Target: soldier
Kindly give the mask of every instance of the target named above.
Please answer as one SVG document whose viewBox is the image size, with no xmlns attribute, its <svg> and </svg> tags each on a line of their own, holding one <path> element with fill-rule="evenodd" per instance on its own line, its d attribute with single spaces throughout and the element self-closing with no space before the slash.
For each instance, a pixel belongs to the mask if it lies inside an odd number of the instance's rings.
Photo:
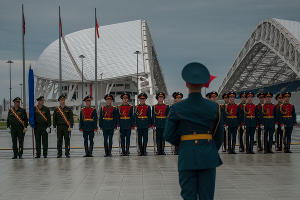
<svg viewBox="0 0 300 200">
<path fill-rule="evenodd" d="M 164 149 L 165 145 L 165 141 L 163 137 L 163 134 L 165 126 L 166 119 L 168 115 L 170 109 L 168 105 L 164 104 L 165 95 L 162 91 L 155 95 L 158 102 L 158 103 L 152 107 L 152 113 L 153 127 L 156 131 L 156 138 L 155 136 L 157 147 L 158 155 L 165 155 Z"/>
<path fill-rule="evenodd" d="M 275 105 L 271 102 L 273 95 L 271 92 L 267 92 L 265 95 L 265 97 L 266 103 L 262 105 L 262 120 L 259 120 L 263 122 L 263 123 L 261 126 L 264 131 L 264 153 L 273 153 L 272 149 L 273 141 L 273 136 L 275 129 L 275 125 L 276 119 L 275 115 L 276 111 Z"/>
<path fill-rule="evenodd" d="M 246 97 L 247 93 L 245 92 L 241 92 L 239 96 L 241 100 L 241 102 L 238 106 L 238 110 L 239 116 L 238 116 L 240 123 L 245 123 L 244 113 L 243 112 L 243 108 L 246 103 L 246 99 L 247 99 Z M 239 152 L 244 152 L 244 144 L 243 140 L 245 128 L 245 126 L 243 126 L 240 124 L 238 129 L 239 133 L 239 144 L 240 144 L 239 148 Z"/>
<path fill-rule="evenodd" d="M 20 107 L 20 103 L 21 99 L 17 97 L 12 101 L 14 102 L 14 106 L 9 110 L 7 120 L 7 127 L 10 128 L 11 135 L 12 141 L 12 145 L 14 156 L 11 158 L 16 160 L 19 155 L 19 159 L 22 159 L 23 151 L 24 136 L 26 132 L 26 129 L 28 125 L 28 120 L 27 115 L 25 109 L 24 109 Z M 19 148 L 18 145 L 18 141 L 19 143 Z"/>
<path fill-rule="evenodd" d="M 287 153 L 293 153 L 290 151 L 291 137 L 293 129 L 293 126 L 296 126 L 296 118 L 295 109 L 294 105 L 290 104 L 290 100 L 291 94 L 290 92 L 285 92 L 283 95 L 283 99 L 284 103 L 280 106 L 280 119 L 279 119 L 281 126 L 282 130 L 284 130 L 285 131 L 284 136 L 284 152 Z"/>
<path fill-rule="evenodd" d="M 58 153 L 57 154 L 57 158 L 61 158 L 62 156 L 62 148 L 63 138 L 65 142 L 65 155 L 68 159 L 70 156 L 70 145 L 71 129 L 73 128 L 74 120 L 73 116 L 73 112 L 71 108 L 65 105 L 65 98 L 67 98 L 63 95 L 60 95 L 58 99 L 60 105 L 54 110 L 53 117 L 53 127 L 58 129 L 57 130 L 57 149 Z"/>
<path fill-rule="evenodd" d="M 148 129 L 151 128 L 152 124 L 151 113 L 151 107 L 145 104 L 145 102 L 147 98 L 147 94 L 143 93 L 142 93 L 138 95 L 138 96 L 140 103 L 140 104 L 135 107 L 134 115 L 136 126 L 137 126 L 138 136 L 139 155 L 142 156 L 143 156 L 147 155 L 146 148 L 147 148 L 148 138 Z"/>
<path fill-rule="evenodd" d="M 36 106 L 35 105 L 35 110 L 34 114 L 35 124 L 34 133 L 36 145 L 36 157 L 34 158 L 40 158 L 41 154 L 41 142 L 42 140 L 43 148 L 43 154 L 44 158 L 47 158 L 48 146 L 48 135 L 51 131 L 50 126 L 51 128 L 51 118 L 50 111 L 48 107 L 44 106 L 44 98 L 45 97 L 41 96 L 37 99 L 38 102 Z"/>
<path fill-rule="evenodd" d="M 79 129 L 82 133 L 83 132 L 84 143 L 85 153 L 84 157 L 93 157 L 94 136 L 97 129 L 97 121 L 98 117 L 97 116 L 97 112 L 95 108 L 91 107 L 91 102 L 92 98 L 91 96 L 87 96 L 82 100 L 86 102 L 86 106 L 82 108 L 80 114 Z M 88 141 L 90 141 L 90 145 L 89 146 Z"/>
<path fill-rule="evenodd" d="M 122 104 L 118 106 L 118 127 L 120 127 L 120 136 L 121 142 L 122 156 L 129 156 L 130 152 L 129 151 L 130 145 L 131 129 L 133 129 L 133 106 L 128 103 L 129 98 L 130 100 L 130 95 L 127 93 L 123 93 L 121 96 L 121 97 L 123 103 Z"/>
<path fill-rule="evenodd" d="M 256 109 L 256 106 L 253 102 L 254 93 L 252 92 L 248 92 L 247 95 L 247 105 L 246 103 L 243 107 L 243 112 L 245 116 L 245 123 L 244 121 L 246 128 L 246 148 L 247 154 L 254 154 L 253 148 L 254 144 L 254 138 L 257 122 L 255 113 Z M 242 125 L 244 125 L 243 123 Z"/>
<path fill-rule="evenodd" d="M 104 96 L 105 102 L 106 100 L 106 105 L 101 107 L 99 122 L 100 129 L 103 130 L 104 139 L 105 157 L 110 157 L 112 156 L 111 151 L 112 151 L 113 139 L 113 135 L 117 125 L 117 114 L 116 110 L 114 106 L 112 106 L 112 102 L 114 99 L 112 95 L 108 94 Z"/>
<path fill-rule="evenodd" d="M 239 116 L 238 106 L 235 102 L 236 94 L 235 92 L 230 92 L 228 93 L 229 99 L 229 104 L 225 104 L 224 113 L 226 125 L 225 123 L 225 129 L 228 129 L 228 153 L 231 154 L 236 154 L 235 150 L 236 140 L 237 130 L 240 123 L 238 116 Z"/>
<path fill-rule="evenodd" d="M 257 104 L 256 109 L 256 117 L 258 126 L 257 133 L 257 147 L 259 152 L 262 151 L 262 145 L 261 138 L 262 126 L 261 128 L 262 122 L 262 109 L 261 109 L 263 105 L 265 100 L 264 97 L 264 93 L 258 93 L 257 96 L 259 99 L 259 104 Z"/>
<path fill-rule="evenodd" d="M 226 134 L 227 130 L 226 128 L 229 126 L 226 125 L 225 118 L 226 120 L 224 112 L 225 106 L 226 105 L 229 103 L 228 94 L 226 93 L 225 92 L 222 96 L 223 101 L 224 99 L 224 104 L 221 104 L 221 108 L 222 114 L 224 121 L 224 139 L 223 148 L 223 152 L 226 152 L 227 148 Z"/>
<path fill-rule="evenodd" d="M 216 91 L 213 91 L 209 93 L 209 99 L 214 102 L 218 101 L 217 100 L 218 94 Z"/>
<path fill-rule="evenodd" d="M 280 107 L 283 102 L 282 94 L 280 93 L 278 93 L 275 98 L 277 101 L 277 103 L 275 107 L 275 111 L 276 111 L 274 115 L 275 115 L 276 119 L 275 121 L 276 121 L 275 127 L 276 129 L 276 144 L 277 148 L 276 146 L 276 151 L 282 151 L 282 141 L 283 133 L 279 123 L 280 109 Z"/>
<path fill-rule="evenodd" d="M 174 100 L 173 104 L 177 103 L 181 101 L 182 101 L 183 97 L 183 94 L 179 92 L 174 92 L 172 95 L 174 99 Z M 179 146 L 174 146 L 174 155 L 178 155 Z"/>
<path fill-rule="evenodd" d="M 204 99 L 201 94 L 201 89 L 204 87 L 208 87 L 210 80 L 210 75 L 208 69 L 203 65 L 199 63 L 190 63 L 183 68 L 182 75 L 183 79 L 186 81 L 186 85 L 189 90 L 189 95 L 187 99 L 173 105 L 170 111 L 166 124 L 164 135 L 167 141 L 176 146 L 180 145 L 180 149 L 178 162 L 179 180 L 181 188 L 181 195 L 185 200 L 194 199 L 214 199 L 214 195 L 216 171 L 216 167 L 222 164 L 218 151 L 222 144 L 223 140 L 223 121 L 220 108 L 217 104 L 211 101 Z"/>
</svg>

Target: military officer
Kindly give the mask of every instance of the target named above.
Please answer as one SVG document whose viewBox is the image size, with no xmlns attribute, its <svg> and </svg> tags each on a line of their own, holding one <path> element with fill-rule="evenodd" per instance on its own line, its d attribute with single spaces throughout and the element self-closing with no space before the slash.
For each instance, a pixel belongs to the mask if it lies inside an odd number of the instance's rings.
<svg viewBox="0 0 300 200">
<path fill-rule="evenodd" d="M 135 122 L 137 128 L 138 134 L 138 138 L 139 154 L 140 156 L 144 156 L 147 155 L 146 148 L 147 148 L 148 138 L 148 129 L 152 127 L 151 111 L 151 107 L 145 103 L 145 102 L 147 98 L 147 94 L 146 93 L 142 93 L 138 95 L 139 101 L 140 102 L 139 105 L 135 106 L 134 114 Z"/>
<path fill-rule="evenodd" d="M 224 113 L 225 120 L 226 124 L 224 125 L 225 129 L 228 129 L 228 153 L 231 154 L 236 154 L 235 149 L 236 142 L 236 138 L 238 127 L 240 124 L 239 118 L 238 117 L 240 114 L 238 109 L 238 105 L 235 103 L 236 93 L 232 91 L 228 93 L 229 100 L 229 104 L 225 104 Z"/>
<path fill-rule="evenodd" d="M 174 99 L 173 104 L 177 103 L 181 101 L 182 101 L 183 97 L 183 94 L 180 92 L 174 92 L 172 95 L 172 96 Z M 179 146 L 174 146 L 174 155 L 178 155 Z"/>
<path fill-rule="evenodd" d="M 296 116 L 295 109 L 294 105 L 290 104 L 290 100 L 291 94 L 290 92 L 285 92 L 283 95 L 283 103 L 280 107 L 280 119 L 281 128 L 285 131 L 284 138 L 284 152 L 287 153 L 292 153 L 290 150 L 291 138 L 293 127 L 296 126 Z"/>
<path fill-rule="evenodd" d="M 21 158 L 22 160 L 23 150 L 24 136 L 26 132 L 26 129 L 28 125 L 28 120 L 27 115 L 25 109 L 24 109 L 20 107 L 20 103 L 21 99 L 17 97 L 12 101 L 14 102 L 14 106 L 9 110 L 7 120 L 7 127 L 10 128 L 11 135 L 12 141 L 12 146 L 14 155 L 13 155 L 12 159 L 17 159 L 18 156 L 20 160 Z M 19 146 L 18 148 L 18 144 L 19 142 Z"/>
<path fill-rule="evenodd" d="M 213 91 L 209 93 L 209 99 L 214 102 L 218 101 L 217 100 L 218 94 L 216 91 Z"/>
<path fill-rule="evenodd" d="M 51 118 L 50 111 L 48 107 L 44 106 L 44 98 L 45 97 L 41 96 L 36 99 L 38 103 L 35 107 L 34 117 L 35 123 L 34 133 L 36 145 L 36 157 L 34 158 L 40 158 L 41 154 L 41 142 L 42 140 L 43 150 L 43 154 L 44 158 L 47 158 L 48 146 L 48 132 L 49 134 L 51 130 L 50 128 L 52 123 L 51 122 Z"/>
<path fill-rule="evenodd" d="M 243 110 L 243 107 L 246 103 L 247 96 L 246 98 L 247 93 L 243 91 L 244 92 L 241 92 L 239 96 L 241 100 L 240 104 L 238 106 L 238 110 L 239 116 L 238 116 L 240 123 L 244 123 L 245 121 Z M 240 124 L 238 129 L 239 135 L 239 144 L 240 144 L 239 148 L 239 152 L 244 152 L 244 144 L 243 139 L 244 135 L 245 127 Z"/>
<path fill-rule="evenodd" d="M 101 107 L 99 122 L 100 129 L 103 130 L 104 139 L 105 157 L 110 157 L 112 156 L 111 151 L 112 151 L 113 139 L 113 134 L 117 127 L 117 114 L 116 110 L 114 106 L 112 106 L 112 102 L 114 99 L 112 95 L 111 94 L 107 94 L 104 96 L 105 102 L 106 100 L 106 105 Z"/>
<path fill-rule="evenodd" d="M 259 104 L 257 104 L 256 109 L 256 117 L 258 126 L 257 131 L 257 142 L 256 140 L 258 149 L 259 152 L 262 151 L 262 144 L 261 140 L 262 126 L 261 128 L 262 122 L 262 111 L 261 109 L 263 105 L 265 100 L 264 97 L 265 96 L 264 93 L 261 92 L 257 94 L 257 98 L 259 99 Z"/>
<path fill-rule="evenodd" d="M 98 118 L 97 116 L 97 112 L 95 108 L 91 107 L 91 102 L 92 98 L 91 96 L 87 96 L 82 100 L 85 102 L 86 106 L 81 109 L 80 114 L 79 129 L 82 133 L 83 132 L 84 143 L 85 153 L 84 157 L 93 157 L 94 136 L 97 129 L 97 122 Z M 89 142 L 90 140 L 90 145 L 88 144 Z"/>
<path fill-rule="evenodd" d="M 273 95 L 271 92 L 267 92 L 265 95 L 265 104 L 263 104 L 261 109 L 262 111 L 262 120 L 259 120 L 263 122 L 264 123 L 260 126 L 263 127 L 264 133 L 264 153 L 273 153 L 272 149 L 273 141 L 273 134 L 274 136 L 276 118 L 275 116 L 276 110 L 275 105 L 271 102 L 272 100 Z"/>
<path fill-rule="evenodd" d="M 122 104 L 118 106 L 117 110 L 118 116 L 118 127 L 120 127 L 120 136 L 121 142 L 122 156 L 129 156 L 130 152 L 129 151 L 130 146 L 131 128 L 132 130 L 134 126 L 133 121 L 133 106 L 128 103 L 128 101 L 130 98 L 130 94 L 126 93 L 121 94 Z"/>
<path fill-rule="evenodd" d="M 274 114 L 276 118 L 276 122 L 275 126 L 276 130 L 275 129 L 276 133 L 276 151 L 282 151 L 282 141 L 283 133 L 279 123 L 280 110 L 280 106 L 283 102 L 283 98 L 281 93 L 278 93 L 275 98 L 277 100 L 277 104 L 275 106 L 275 114 Z"/>
<path fill-rule="evenodd" d="M 62 156 L 62 148 L 63 138 L 65 142 L 65 155 L 68 159 L 70 156 L 70 145 L 71 129 L 73 128 L 74 120 L 73 116 L 73 112 L 71 108 L 65 105 L 65 100 L 66 96 L 62 95 L 58 97 L 59 105 L 54 111 L 53 116 L 53 127 L 58 129 L 57 130 L 57 149 L 58 153 L 57 154 L 57 158 L 61 158 Z"/>
<path fill-rule="evenodd" d="M 165 94 L 162 92 L 160 92 L 156 94 L 156 98 L 158 102 L 157 104 L 152 107 L 152 113 L 153 127 L 156 131 L 156 135 L 157 153 L 159 155 L 165 155 L 164 149 L 165 145 L 165 141 L 163 137 L 163 134 L 165 126 L 166 119 L 168 115 L 170 109 L 168 105 L 164 104 Z"/>
<path fill-rule="evenodd" d="M 247 154 L 254 154 L 253 148 L 254 144 L 254 138 L 257 122 L 255 113 L 256 107 L 256 106 L 253 102 L 254 93 L 252 92 L 248 92 L 247 95 L 247 104 L 243 105 L 243 112 L 245 116 L 245 120 L 244 123 L 246 124 L 241 124 L 246 126 L 246 150 Z"/>
<path fill-rule="evenodd" d="M 186 65 L 182 71 L 182 78 L 186 81 L 186 85 L 189 90 L 189 95 L 187 99 L 173 105 L 170 111 L 166 124 L 164 134 L 166 141 L 167 141 L 176 146 L 180 145 L 178 164 L 179 177 L 179 181 L 181 188 L 181 195 L 185 200 L 208 199 L 214 199 L 214 195 L 216 172 L 216 167 L 222 164 L 218 151 L 222 144 L 223 140 L 223 121 L 220 108 L 217 104 L 202 97 L 201 92 L 202 88 L 209 85 L 210 79 L 210 75 L 208 69 L 203 65 L 199 63 L 191 63 Z"/>
<path fill-rule="evenodd" d="M 225 106 L 226 105 L 230 102 L 229 101 L 228 94 L 226 93 L 225 92 L 222 96 L 223 101 L 224 99 L 224 104 L 221 104 L 221 108 L 222 114 L 224 121 L 224 125 L 226 125 L 225 118 L 226 120 L 224 112 Z M 224 126 L 224 137 L 223 148 L 223 152 L 226 152 L 227 148 L 226 133 L 228 126 Z"/>
</svg>

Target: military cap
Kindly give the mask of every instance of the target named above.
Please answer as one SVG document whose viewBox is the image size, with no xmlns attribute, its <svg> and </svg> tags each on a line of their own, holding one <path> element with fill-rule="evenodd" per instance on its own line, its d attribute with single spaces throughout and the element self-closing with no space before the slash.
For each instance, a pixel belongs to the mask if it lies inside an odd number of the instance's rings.
<svg viewBox="0 0 300 200">
<path fill-rule="evenodd" d="M 181 96 L 181 98 L 183 98 L 183 94 L 179 92 L 174 92 L 172 95 L 175 100 L 177 96 Z"/>
<path fill-rule="evenodd" d="M 146 93 L 140 93 L 138 96 L 139 100 L 140 98 L 144 98 L 147 99 L 148 97 Z"/>
<path fill-rule="evenodd" d="M 291 97 L 291 92 L 285 92 L 284 94 L 283 92 L 283 97 Z"/>
<path fill-rule="evenodd" d="M 228 94 L 226 93 L 225 92 L 222 96 L 222 99 L 227 98 L 228 98 Z"/>
<path fill-rule="evenodd" d="M 248 96 L 246 95 L 248 94 L 244 91 L 240 93 L 239 96 L 240 98 Z"/>
<path fill-rule="evenodd" d="M 232 91 L 228 93 L 228 97 L 234 96 L 235 97 L 236 97 L 236 93 Z"/>
<path fill-rule="evenodd" d="M 130 94 L 125 92 L 123 94 L 122 93 L 120 97 L 122 100 L 124 96 L 127 96 L 129 100 L 130 98 Z"/>
<path fill-rule="evenodd" d="M 65 99 L 66 97 L 64 95 L 60 95 L 58 99 L 59 102 L 61 99 Z"/>
<path fill-rule="evenodd" d="M 20 102 L 21 100 L 21 98 L 19 97 L 17 97 L 13 99 L 13 102 L 17 102 L 16 101 Z"/>
<path fill-rule="evenodd" d="M 210 91 L 210 97 L 214 96 L 217 97 L 218 97 L 218 93 L 216 91 L 212 91 L 211 93 Z"/>
<path fill-rule="evenodd" d="M 265 92 L 265 97 L 273 97 L 273 94 L 271 92 L 267 92 L 266 94 Z"/>
<path fill-rule="evenodd" d="M 91 101 L 93 99 L 92 96 L 89 95 L 87 96 L 82 100 L 85 101 Z"/>
<path fill-rule="evenodd" d="M 209 82 L 210 80 L 210 74 L 208 70 L 203 64 L 195 62 L 194 62 L 186 65 L 183 69 L 181 74 L 184 81 L 189 83 L 192 84 L 205 84 Z"/>
<path fill-rule="evenodd" d="M 156 99 L 158 99 L 158 97 L 162 97 L 165 98 L 165 94 L 162 92 L 160 92 L 156 94 Z"/>
<path fill-rule="evenodd" d="M 114 99 L 113 95 L 109 94 L 106 94 L 104 97 L 105 101 L 106 100 L 109 98 L 111 98 L 113 101 Z"/>
<path fill-rule="evenodd" d="M 258 99 L 260 97 L 264 97 L 265 96 L 264 93 L 260 92 L 257 94 Z"/>
<path fill-rule="evenodd" d="M 277 100 L 280 96 L 282 99 L 282 93 L 278 93 L 275 98 Z"/>
<path fill-rule="evenodd" d="M 250 91 L 251 92 L 247 92 L 247 97 L 254 97 L 254 93 Z"/>
<path fill-rule="evenodd" d="M 36 99 L 38 101 L 44 100 L 44 96 L 41 96 Z"/>
</svg>

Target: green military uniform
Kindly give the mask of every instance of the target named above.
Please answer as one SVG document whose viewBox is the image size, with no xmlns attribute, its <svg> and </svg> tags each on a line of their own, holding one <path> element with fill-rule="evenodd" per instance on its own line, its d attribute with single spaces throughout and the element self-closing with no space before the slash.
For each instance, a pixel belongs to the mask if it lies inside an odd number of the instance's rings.
<svg viewBox="0 0 300 200">
<path fill-rule="evenodd" d="M 214 199 L 214 192 L 216 172 L 216 167 L 222 164 L 218 151 L 222 144 L 223 140 L 223 120 L 220 107 L 215 103 L 203 98 L 200 92 L 198 93 L 190 93 L 187 99 L 173 105 L 170 110 L 169 116 L 167 120 L 164 134 L 165 140 L 176 146 L 180 145 L 178 162 L 179 178 L 180 185 L 182 190 L 180 195 L 186 200 L 207 199 Z M 184 67 L 182 74 L 183 79 L 190 84 L 203 84 L 211 82 L 209 72 L 205 66 L 199 63 L 191 63 Z"/>
<path fill-rule="evenodd" d="M 46 130 L 48 128 L 50 128 L 51 124 L 51 117 L 49 108 L 43 105 L 44 106 L 40 107 L 36 106 L 34 110 L 34 114 L 35 126 L 34 131 L 36 146 L 36 156 L 38 159 L 41 155 L 41 142 L 42 140 L 43 148 L 43 155 L 46 159 L 47 155 L 48 147 L 48 134 Z M 39 101 L 44 99 L 44 97 L 40 97 L 36 100 Z"/>
<path fill-rule="evenodd" d="M 21 160 L 23 153 L 23 148 L 24 138 L 28 124 L 28 120 L 27 115 L 25 109 L 19 107 L 17 108 L 13 107 L 9 110 L 7 120 L 7 127 L 10 128 L 11 132 L 12 144 L 13 152 L 14 154 L 13 159 L 17 159 L 18 155 Z M 22 100 L 18 97 L 13 100 L 13 102 L 19 102 Z M 19 145 L 18 147 L 18 143 L 19 141 Z"/>
<path fill-rule="evenodd" d="M 74 122 L 72 109 L 66 106 L 63 107 L 59 106 L 54 110 L 53 117 L 53 127 L 56 128 L 57 126 L 57 152 L 58 150 L 57 156 L 59 159 L 62 155 L 62 148 L 63 138 L 65 141 L 65 153 L 66 157 L 70 157 L 70 144 L 71 128 L 73 128 L 73 126 Z M 60 112 L 60 109 L 66 118 L 66 120 Z M 65 98 L 64 96 L 60 96 L 58 100 L 62 99 L 60 98 Z"/>
</svg>

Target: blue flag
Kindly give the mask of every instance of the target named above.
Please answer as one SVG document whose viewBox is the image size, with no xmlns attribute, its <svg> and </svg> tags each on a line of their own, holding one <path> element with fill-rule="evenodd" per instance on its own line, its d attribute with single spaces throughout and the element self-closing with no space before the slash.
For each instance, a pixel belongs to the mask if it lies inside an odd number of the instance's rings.
<svg viewBox="0 0 300 200">
<path fill-rule="evenodd" d="M 34 128 L 35 128 L 34 111 L 34 76 L 33 71 L 30 66 L 28 77 L 28 87 L 29 93 L 28 91 L 29 95 L 29 122 L 31 127 Z"/>
</svg>

